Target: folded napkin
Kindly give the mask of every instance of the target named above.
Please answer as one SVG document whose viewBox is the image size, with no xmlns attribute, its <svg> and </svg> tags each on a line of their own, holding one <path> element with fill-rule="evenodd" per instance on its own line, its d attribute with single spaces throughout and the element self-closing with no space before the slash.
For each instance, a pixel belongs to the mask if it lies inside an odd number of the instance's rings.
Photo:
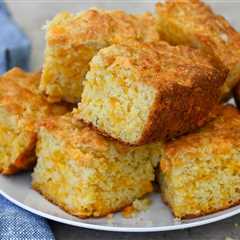
<svg viewBox="0 0 240 240">
<path fill-rule="evenodd" d="M 0 194 L 0 239 L 3 240 L 54 240 L 54 237 L 52 233 L 50 228 L 44 219 L 35 215 L 12 204 L 2 196 Z"/>
<path fill-rule="evenodd" d="M 50 240 L 54 239 L 54 237 L 49 226 L 48 225 L 46 220 L 42 218 L 20 208 L 12 204 L 7 200 L 0 194 L 0 240 Z M 21 30 L 15 23 L 12 19 L 8 10 L 4 2 L 0 0 L 0 74 L 15 66 L 19 66 L 27 70 L 30 53 L 30 42 L 26 36 Z"/>
<path fill-rule="evenodd" d="M 30 41 L 25 34 L 14 21 L 11 16 L 4 2 L 0 1 L 0 39 L 0 74 L 1 74 L 13 67 L 18 66 L 22 68 L 27 70 L 28 66 L 30 53 L 31 49 Z"/>
</svg>

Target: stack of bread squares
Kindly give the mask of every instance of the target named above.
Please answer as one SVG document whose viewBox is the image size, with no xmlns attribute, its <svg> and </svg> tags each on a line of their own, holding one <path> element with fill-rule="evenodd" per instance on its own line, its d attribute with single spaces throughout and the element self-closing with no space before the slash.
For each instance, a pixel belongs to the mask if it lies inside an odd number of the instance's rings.
<svg viewBox="0 0 240 240">
<path fill-rule="evenodd" d="M 221 210 L 240 203 L 240 114 L 236 107 L 223 104 L 233 93 L 238 104 L 240 100 L 240 36 L 223 17 L 217 15 L 207 6 L 198 0 L 172 0 L 156 5 L 156 14 L 147 13 L 138 15 L 129 14 L 119 10 L 111 11 L 92 9 L 74 15 L 66 12 L 58 14 L 46 27 L 46 48 L 42 74 L 38 73 L 25 73 L 18 69 L 14 69 L 0 78 L 0 124 L 1 148 L 0 171 L 6 174 L 14 173 L 32 167 L 37 162 L 32 175 L 32 187 L 49 200 L 71 214 L 83 218 L 105 216 L 129 206 L 136 200 L 153 191 L 153 182 L 157 180 L 162 198 L 177 218 L 189 218 L 204 215 Z M 76 104 L 74 109 L 70 112 L 71 103 Z"/>
<path fill-rule="evenodd" d="M 81 98 L 82 86 L 82 82 L 88 69 L 89 62 L 99 49 L 106 47 L 112 44 L 122 42 L 128 40 L 134 40 L 144 42 L 159 41 L 159 36 L 157 29 L 156 22 L 151 14 L 135 15 L 128 14 L 122 11 L 105 11 L 98 9 L 91 9 L 75 15 L 66 12 L 58 14 L 47 26 L 47 32 L 46 37 L 47 45 L 45 53 L 45 59 L 43 73 L 40 88 L 43 93 L 48 96 L 50 101 L 59 101 L 62 99 L 71 102 L 79 102 Z"/>
<path fill-rule="evenodd" d="M 199 48 L 214 55 L 220 59 L 229 72 L 226 80 L 221 90 L 221 97 L 223 100 L 229 97 L 232 89 L 238 82 L 240 78 L 240 61 L 239 57 L 240 53 L 240 36 L 224 17 L 217 15 L 215 15 L 212 9 L 202 2 L 198 0 L 167 0 L 164 4 L 158 3 L 156 7 L 157 13 L 158 29 L 163 39 L 175 45 L 180 44 L 188 45 L 197 48 Z"/>
<path fill-rule="evenodd" d="M 0 143 L 1 141 L 0 150 L 0 171 L 4 174 L 10 175 L 22 170 L 26 170 L 32 168 L 35 163 L 36 158 L 34 149 L 37 139 L 37 133 L 39 125 L 42 120 L 50 115 L 61 115 L 69 111 L 67 106 L 56 104 L 50 104 L 41 96 L 37 92 L 41 74 L 40 72 L 32 73 L 27 73 L 18 68 L 15 68 L 0 77 Z"/>
</svg>

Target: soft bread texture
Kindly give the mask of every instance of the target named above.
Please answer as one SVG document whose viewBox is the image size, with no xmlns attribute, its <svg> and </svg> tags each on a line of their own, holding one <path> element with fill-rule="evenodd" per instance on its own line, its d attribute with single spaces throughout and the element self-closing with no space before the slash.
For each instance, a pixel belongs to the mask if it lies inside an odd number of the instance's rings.
<svg viewBox="0 0 240 240">
<path fill-rule="evenodd" d="M 209 53 L 213 54 L 220 59 L 229 73 L 225 82 L 221 90 L 221 99 L 225 100 L 231 95 L 231 91 L 240 79 L 240 34 L 221 16 L 213 14 L 215 13 L 206 5 L 198 0 L 170 0 L 163 3 L 157 3 L 158 28 L 162 39 L 166 40 L 173 44 L 184 44 L 201 49 Z"/>
<path fill-rule="evenodd" d="M 37 94 L 41 73 L 27 73 L 18 68 L 15 68 L 0 77 L 0 172 L 9 175 L 24 170 L 30 169 L 34 165 L 36 157 L 35 156 L 34 151 L 37 135 L 38 123 L 49 115 L 60 115 L 66 113 L 67 109 L 66 107 L 55 104 L 49 104 L 44 98 Z"/>
<path fill-rule="evenodd" d="M 160 165 L 160 178 L 161 192 L 164 200 L 171 208 L 175 216 L 179 218 L 189 218 L 201 216 L 221 210 L 240 203 L 240 114 L 238 110 L 231 106 L 223 106 L 219 117 L 209 124 L 195 133 L 180 137 L 174 141 L 165 144 Z"/>
<path fill-rule="evenodd" d="M 164 139 L 171 138 L 190 131 L 201 126 L 211 119 L 215 113 L 216 107 L 220 93 L 219 89 L 225 78 L 226 74 L 218 69 L 218 61 L 203 53 L 199 50 L 183 46 L 171 46 L 165 42 L 151 43 L 145 43 L 129 42 L 125 44 L 117 44 L 100 50 L 90 63 L 90 69 L 86 76 L 81 103 L 79 103 L 79 108 L 75 110 L 75 117 L 82 120 L 87 123 L 92 125 L 104 134 L 128 144 L 137 145 L 148 143 L 160 139 Z"/>
<path fill-rule="evenodd" d="M 84 12 L 74 15 L 66 12 L 58 14 L 47 26 L 46 40 L 47 44 L 45 54 L 43 73 L 40 86 L 41 91 L 48 96 L 49 101 L 56 102 L 62 100 L 70 102 L 80 102 L 82 90 L 82 85 L 85 75 L 89 68 L 88 63 L 97 52 L 98 50 L 111 44 L 129 40 L 146 41 L 159 41 L 159 35 L 157 31 L 155 20 L 151 14 L 137 15 L 131 15 L 121 11 L 105 11 L 97 9 L 91 9 Z"/>
<path fill-rule="evenodd" d="M 70 114 L 57 118 L 52 118 L 45 122 L 40 131 L 37 146 L 37 153 L 38 159 L 37 164 L 34 170 L 32 186 L 44 196 L 52 202 L 58 205 L 69 213 L 82 218 L 104 216 L 129 205 L 135 200 L 152 191 L 152 182 L 154 179 L 154 168 L 159 162 L 161 155 L 162 146 L 161 142 L 139 147 L 130 147 L 104 137 L 82 123 L 76 123 Z"/>
</svg>

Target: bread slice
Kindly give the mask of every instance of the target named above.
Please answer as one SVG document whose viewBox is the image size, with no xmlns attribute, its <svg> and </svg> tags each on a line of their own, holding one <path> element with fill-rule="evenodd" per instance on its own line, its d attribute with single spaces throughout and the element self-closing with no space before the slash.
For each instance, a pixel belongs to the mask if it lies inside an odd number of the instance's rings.
<svg viewBox="0 0 240 240">
<path fill-rule="evenodd" d="M 170 0 L 163 3 L 158 3 L 157 6 L 158 26 L 161 37 L 173 44 L 184 44 L 201 49 L 218 57 L 229 71 L 226 81 L 222 88 L 221 99 L 224 100 L 228 98 L 233 88 L 240 79 L 240 34 L 221 16 L 215 14 L 212 9 L 199 0 Z"/>
<path fill-rule="evenodd" d="M 204 215 L 228 208 L 239 203 L 240 203 L 240 112 L 232 106 L 222 106 L 221 115 L 215 120 L 200 130 L 195 133 L 187 135 L 168 143 L 164 147 L 163 156 L 161 160 L 160 169 L 160 181 L 162 195 L 164 200 L 171 208 L 175 216 L 179 218 L 191 218 Z"/>
<path fill-rule="evenodd" d="M 81 123 L 76 124 L 71 115 L 68 115 L 57 118 L 52 118 L 45 122 L 39 133 L 39 139 L 37 145 L 37 153 L 38 159 L 37 164 L 34 170 L 32 183 L 33 187 L 48 199 L 62 208 L 71 214 L 82 218 L 103 216 L 116 211 L 131 204 L 136 199 L 152 191 L 152 182 L 154 179 L 154 166 L 156 166 L 161 156 L 162 144 L 158 143 L 136 147 L 131 147 L 124 145 L 100 135 L 92 129 Z"/>
<path fill-rule="evenodd" d="M 43 72 L 40 87 L 41 91 L 48 96 L 49 101 L 55 101 L 64 100 L 70 102 L 79 102 L 81 98 L 82 88 L 82 82 L 89 67 L 88 63 L 97 52 L 98 50 L 111 44 L 129 40 L 148 41 L 155 41 L 159 40 L 159 35 L 156 26 L 156 22 L 152 15 L 148 14 L 138 15 L 131 15 L 121 11 L 105 11 L 98 9 L 91 9 L 75 15 L 65 12 L 58 14 L 47 26 L 46 40 L 47 42 Z"/>
<path fill-rule="evenodd" d="M 34 149 L 37 137 L 36 133 L 38 129 L 38 124 L 41 120 L 50 115 L 61 115 L 67 111 L 67 107 L 54 104 L 49 104 L 44 98 L 37 94 L 41 73 L 27 73 L 18 68 L 15 68 L 0 77 L 0 172 L 9 175 L 24 170 L 32 168 L 35 162 L 35 158 Z"/>
<path fill-rule="evenodd" d="M 216 67 L 215 59 L 210 58 L 198 50 L 187 47 L 181 46 L 174 47 L 164 42 L 144 44 L 142 43 L 130 42 L 126 44 L 117 44 L 100 50 L 90 63 L 90 69 L 86 76 L 81 103 L 79 103 L 79 107 L 75 112 L 75 117 L 82 120 L 87 123 L 91 124 L 103 133 L 128 144 L 137 145 L 148 143 L 160 139 L 170 138 L 190 131 L 205 124 L 212 117 L 219 97 L 219 88 L 222 85 L 226 75 Z"/>
</svg>

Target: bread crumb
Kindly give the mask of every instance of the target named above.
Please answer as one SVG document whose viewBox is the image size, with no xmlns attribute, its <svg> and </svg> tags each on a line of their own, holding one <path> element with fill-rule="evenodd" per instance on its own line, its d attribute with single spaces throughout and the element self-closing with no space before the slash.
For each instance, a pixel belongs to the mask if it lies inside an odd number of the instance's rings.
<svg viewBox="0 0 240 240">
<path fill-rule="evenodd" d="M 181 224 L 181 222 L 182 222 L 180 218 L 176 218 L 175 216 L 174 221 L 175 226 L 176 225 Z"/>
<path fill-rule="evenodd" d="M 115 216 L 111 213 L 106 216 L 107 220 L 107 223 L 111 225 L 114 223 L 114 219 L 113 216 Z"/>
<path fill-rule="evenodd" d="M 134 210 L 133 205 L 131 205 L 129 206 L 124 208 L 122 212 L 122 216 L 126 218 L 131 218 L 135 216 L 135 208 Z"/>
<path fill-rule="evenodd" d="M 151 200 L 148 198 L 144 198 L 142 199 L 138 199 L 133 202 L 133 207 L 136 211 L 140 212 L 138 211 L 146 211 L 150 205 L 151 204 Z"/>
<path fill-rule="evenodd" d="M 127 218 L 131 218 L 135 216 L 135 214 L 141 211 L 146 211 L 150 205 L 151 204 L 151 200 L 148 198 L 144 198 L 142 199 L 138 199 L 133 202 L 133 204 L 123 209 L 122 213 L 123 217 Z"/>
<path fill-rule="evenodd" d="M 113 218 L 113 214 L 111 213 L 107 215 L 107 219 L 112 219 Z"/>
</svg>

